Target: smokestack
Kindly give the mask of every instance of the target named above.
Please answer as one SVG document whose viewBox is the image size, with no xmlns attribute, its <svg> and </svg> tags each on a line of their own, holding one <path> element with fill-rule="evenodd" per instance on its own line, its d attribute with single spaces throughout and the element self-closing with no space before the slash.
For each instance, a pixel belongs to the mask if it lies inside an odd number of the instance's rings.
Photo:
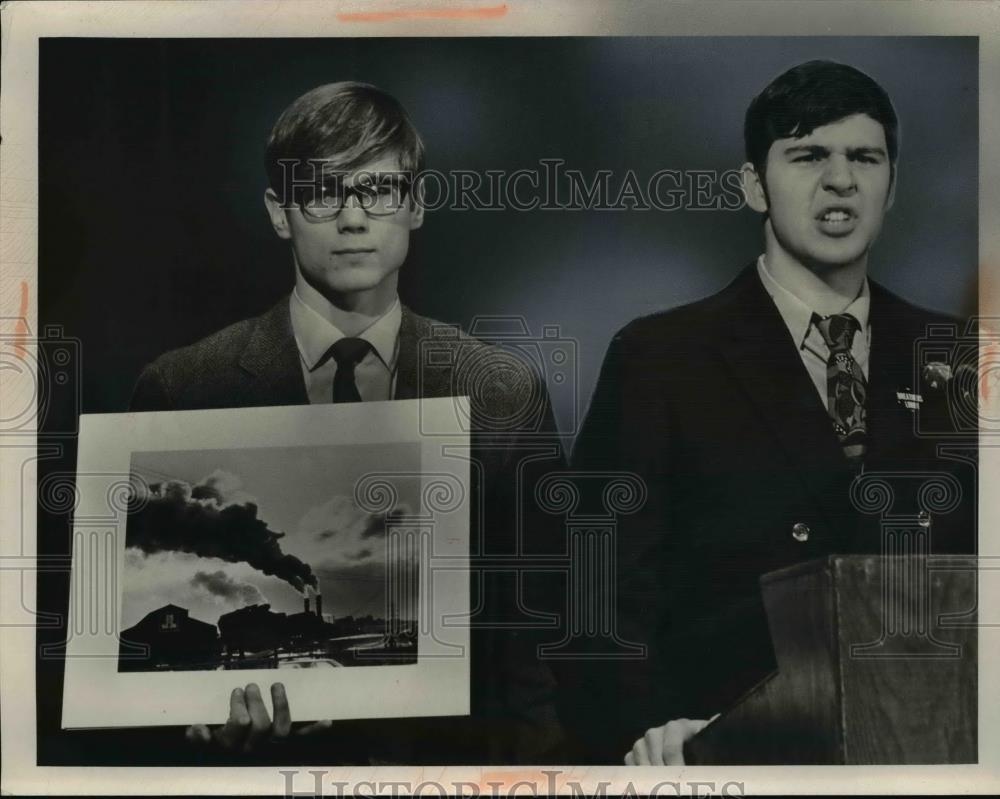
<svg viewBox="0 0 1000 799">
<path fill-rule="evenodd" d="M 310 601 L 308 595 L 303 597 L 304 603 L 304 611 L 306 614 L 310 613 Z"/>
<path fill-rule="evenodd" d="M 317 617 L 321 620 L 323 619 L 322 610 L 322 595 L 318 593 L 316 595 L 316 613 Z"/>
</svg>

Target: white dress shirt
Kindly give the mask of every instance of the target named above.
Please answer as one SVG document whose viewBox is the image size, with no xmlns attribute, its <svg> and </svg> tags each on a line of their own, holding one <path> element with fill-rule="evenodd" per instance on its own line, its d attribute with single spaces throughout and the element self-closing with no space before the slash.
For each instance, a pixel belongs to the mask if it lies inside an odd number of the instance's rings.
<svg viewBox="0 0 1000 799">
<path fill-rule="evenodd" d="M 814 310 L 788 288 L 778 283 L 766 267 L 764 256 L 760 255 L 757 262 L 757 271 L 763 286 L 774 302 L 799 351 L 803 363 L 825 407 L 828 405 L 827 375 L 827 365 L 829 350 L 822 335 L 812 320 Z M 851 353 L 867 380 L 869 372 L 869 359 L 871 343 L 870 308 L 870 288 L 866 278 L 858 297 L 840 313 L 852 314 L 860 323 L 860 332 L 854 336 Z"/>
<path fill-rule="evenodd" d="M 306 303 L 295 288 L 290 297 L 291 323 L 300 358 L 300 362 L 310 404 L 332 402 L 334 377 L 337 370 L 336 361 L 331 357 L 324 358 L 334 343 L 346 335 Z M 397 297 L 389 309 L 366 329 L 356 336 L 369 342 L 373 347 L 355 368 L 355 379 L 361 399 L 365 401 L 391 400 L 395 390 L 396 366 L 399 332 L 401 321 L 401 305 Z"/>
</svg>

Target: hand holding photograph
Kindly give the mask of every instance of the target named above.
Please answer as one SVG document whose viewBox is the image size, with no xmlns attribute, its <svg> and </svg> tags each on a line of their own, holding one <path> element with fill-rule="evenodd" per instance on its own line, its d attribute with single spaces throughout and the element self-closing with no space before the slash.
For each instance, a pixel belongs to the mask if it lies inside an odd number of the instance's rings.
<svg viewBox="0 0 1000 799">
<path fill-rule="evenodd" d="M 219 716 L 219 698 L 246 682 L 282 680 L 291 697 L 310 698 L 296 709 L 296 720 L 459 715 L 469 713 L 468 628 L 445 626 L 444 616 L 468 614 L 468 463 L 442 455 L 442 446 L 461 446 L 469 437 L 459 429 L 462 401 L 451 399 L 243 410 L 84 415 L 81 421 L 78 485 L 85 487 L 76 516 L 71 618 L 83 620 L 68 644 L 63 721 L 65 728 L 199 723 Z M 111 504 L 124 519 L 95 526 L 95 513 L 116 492 L 127 493 L 126 503 Z M 454 433 L 423 440 L 417 432 L 421 419 Z M 451 498 L 447 506 L 436 500 L 443 488 Z"/>
</svg>

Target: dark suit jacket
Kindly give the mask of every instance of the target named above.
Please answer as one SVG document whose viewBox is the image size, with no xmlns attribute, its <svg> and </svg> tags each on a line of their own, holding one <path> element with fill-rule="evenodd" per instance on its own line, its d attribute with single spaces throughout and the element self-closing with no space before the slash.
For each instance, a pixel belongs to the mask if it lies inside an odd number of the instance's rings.
<svg viewBox="0 0 1000 799">
<path fill-rule="evenodd" d="M 521 631 L 485 629 L 487 622 L 510 617 L 515 600 L 509 581 L 472 572 L 473 609 L 480 591 L 486 600 L 473 625 L 471 649 L 471 719 L 450 717 L 336 723 L 332 737 L 319 743 L 314 762 L 377 763 L 504 763 L 547 762 L 558 757 L 561 733 L 555 718 L 553 680 L 550 671 L 536 659 L 534 637 Z M 489 555 L 516 552 L 515 529 L 520 511 L 527 531 L 543 540 L 552 520 L 530 507 L 516 508 L 515 480 L 531 481 L 537 473 L 561 467 L 559 456 L 518 473 L 519 447 L 527 440 L 538 443 L 538 433 L 557 434 L 545 386 L 517 357 L 460 333 L 457 329 L 417 315 L 404 306 L 400 326 L 395 399 L 432 398 L 465 395 L 470 396 L 472 457 L 482 468 L 472 468 L 470 541 L 477 541 L 476 518 L 485 519 L 484 542 Z M 309 404 L 285 298 L 261 317 L 241 321 L 194 344 L 160 356 L 143 370 L 135 389 L 131 406 L 134 411 L 202 409 Z M 432 342 L 436 358 L 422 356 L 421 342 Z M 550 551 L 552 541 L 534 541 L 540 551 Z M 520 418 L 520 425 L 508 430 L 507 419 Z M 298 749 L 293 757 L 310 757 Z"/>
<path fill-rule="evenodd" d="M 612 339 L 574 454 L 574 469 L 633 471 L 646 481 L 649 499 L 641 512 L 621 519 L 618 543 L 619 629 L 623 637 L 649 646 L 649 657 L 637 663 L 599 663 L 581 670 L 567 690 L 567 728 L 580 730 L 593 758 L 617 763 L 646 729 L 677 717 L 705 718 L 724 709 L 775 667 L 758 585 L 760 575 L 788 565 L 832 553 L 880 553 L 880 516 L 859 511 L 849 498 L 854 473 L 844 457 L 824 406 L 779 313 L 750 264 L 724 291 L 693 304 L 633 321 Z M 917 472 L 958 474 L 965 494 L 959 508 L 933 517 L 932 537 L 935 551 L 974 551 L 975 463 L 937 456 L 937 441 L 916 435 L 914 415 L 898 401 L 896 393 L 908 388 L 924 393 L 926 418 L 935 400 L 927 386 L 914 385 L 915 342 L 927 334 L 927 325 L 953 321 L 917 308 L 872 282 L 870 319 L 872 330 L 867 416 L 870 441 L 863 473 L 887 473 L 896 495 L 890 512 L 917 514 Z M 792 535 L 796 523 L 808 526 L 808 538 L 802 540 Z"/>
</svg>

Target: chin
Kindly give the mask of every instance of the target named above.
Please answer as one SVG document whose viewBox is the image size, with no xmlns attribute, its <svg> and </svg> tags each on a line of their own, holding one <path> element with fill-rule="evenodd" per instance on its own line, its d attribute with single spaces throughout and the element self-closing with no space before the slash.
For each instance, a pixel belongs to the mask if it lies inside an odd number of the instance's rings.
<svg viewBox="0 0 1000 799">
<path fill-rule="evenodd" d="M 328 274 L 324 276 L 323 284 L 328 290 L 339 293 L 366 291 L 376 288 L 384 281 L 385 275 L 368 268 L 356 268 L 358 269 L 337 270 L 336 274 Z"/>
<path fill-rule="evenodd" d="M 849 246 L 817 249 L 812 252 L 807 262 L 812 262 L 819 270 L 833 270 L 855 264 L 866 255 L 868 248 L 854 245 Z"/>
<path fill-rule="evenodd" d="M 325 283 L 323 294 L 344 295 L 357 294 L 370 291 L 376 288 L 380 283 L 372 281 L 338 281 Z"/>
</svg>

